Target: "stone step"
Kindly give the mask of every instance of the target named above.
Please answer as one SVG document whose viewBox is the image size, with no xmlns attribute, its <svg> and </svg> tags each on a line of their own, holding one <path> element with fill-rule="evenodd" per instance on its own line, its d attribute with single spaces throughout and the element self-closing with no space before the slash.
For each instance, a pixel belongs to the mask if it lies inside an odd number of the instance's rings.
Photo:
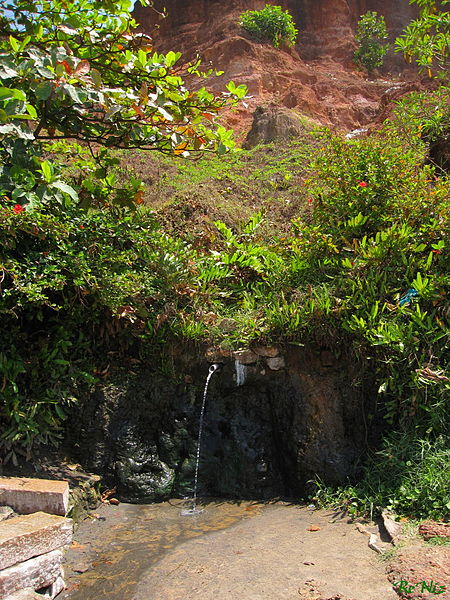
<svg viewBox="0 0 450 600">
<path fill-rule="evenodd" d="M 24 514 L 34 513 L 40 511 L 63 516 L 67 513 L 69 498 L 69 486 L 67 482 L 63 481 L 29 478 L 10 478 L 0 477 L 0 505 L 9 506 L 19 513 Z"/>
<path fill-rule="evenodd" d="M 5 598 L 5 600 L 42 600 L 43 596 L 34 591 L 32 588 L 27 588 L 19 591 Z"/>
<path fill-rule="evenodd" d="M 71 543 L 73 527 L 71 519 L 41 512 L 28 515 L 22 515 L 0 523 L 0 569 L 4 569 L 18 563 L 67 545 Z"/>
<path fill-rule="evenodd" d="M 12 566 L 0 571 L 0 598 L 5 598 L 25 588 L 31 588 L 36 590 L 50 586 L 61 576 L 61 566 L 63 558 L 63 554 L 61 550 L 54 550 L 50 552 Z"/>
<path fill-rule="evenodd" d="M 39 593 L 31 588 L 26 588 L 12 594 L 1 600 L 43 600 L 43 598 L 48 598 L 53 599 L 64 590 L 66 589 L 65 580 L 60 576 L 49 586 L 40 590 Z M 41 591 L 44 589 L 46 591 Z"/>
</svg>

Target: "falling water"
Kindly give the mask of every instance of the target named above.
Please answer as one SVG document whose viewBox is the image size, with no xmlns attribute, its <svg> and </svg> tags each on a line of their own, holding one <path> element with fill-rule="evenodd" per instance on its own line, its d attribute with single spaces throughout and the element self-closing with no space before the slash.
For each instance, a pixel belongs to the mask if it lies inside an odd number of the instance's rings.
<svg viewBox="0 0 450 600">
<path fill-rule="evenodd" d="M 191 507 L 182 511 L 181 515 L 192 515 L 199 514 L 203 511 L 196 506 L 197 501 L 198 481 L 199 464 L 200 458 L 202 436 L 204 416 L 207 394 L 209 382 L 214 372 L 219 368 L 219 364 L 212 364 L 209 369 L 209 370 L 205 385 L 201 410 L 200 414 L 199 429 L 197 445 L 197 450 L 194 483 L 194 489 L 193 496 L 191 500 Z"/>
<path fill-rule="evenodd" d="M 246 366 L 238 361 L 239 360 L 235 360 L 235 364 L 236 382 L 237 386 L 241 386 L 245 383 L 246 377 Z"/>
</svg>

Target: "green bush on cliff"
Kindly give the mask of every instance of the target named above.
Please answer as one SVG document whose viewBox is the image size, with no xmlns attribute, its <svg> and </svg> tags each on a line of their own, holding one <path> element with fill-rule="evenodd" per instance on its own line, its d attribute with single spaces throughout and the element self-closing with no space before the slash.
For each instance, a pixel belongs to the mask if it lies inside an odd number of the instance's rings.
<svg viewBox="0 0 450 600">
<path fill-rule="evenodd" d="M 354 54 L 355 61 L 366 68 L 369 74 L 377 68 L 382 66 L 385 56 L 389 48 L 389 44 L 384 43 L 388 37 L 386 25 L 384 18 L 374 11 L 369 11 L 362 15 L 358 23 L 356 36 L 355 37 L 358 44 L 358 47 Z"/>
<path fill-rule="evenodd" d="M 426 161 L 436 167 L 436 175 L 450 173 L 450 84 L 442 84 L 434 92 L 417 92 L 409 94 L 400 101 L 397 106 L 395 128 L 396 134 L 402 137 L 411 147 L 425 144 L 426 152 Z"/>
<path fill-rule="evenodd" d="M 290 45 L 294 45 L 297 39 L 298 31 L 295 27 L 292 17 L 287 10 L 284 12 L 280 6 L 266 5 L 264 9 L 259 10 L 247 11 L 240 15 L 239 25 L 255 39 L 262 42 L 269 42 L 277 49 L 282 42 Z"/>
</svg>

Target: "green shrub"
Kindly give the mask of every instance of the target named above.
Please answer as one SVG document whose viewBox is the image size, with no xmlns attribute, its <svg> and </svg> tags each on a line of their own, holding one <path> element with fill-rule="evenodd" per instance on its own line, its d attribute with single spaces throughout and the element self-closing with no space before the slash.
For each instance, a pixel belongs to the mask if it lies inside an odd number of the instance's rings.
<svg viewBox="0 0 450 600">
<path fill-rule="evenodd" d="M 420 148 L 409 149 L 399 145 L 393 136 L 356 141 L 337 138 L 328 139 L 314 164 L 314 174 L 310 182 L 311 203 L 314 208 L 311 227 L 299 226 L 297 252 L 308 278 L 304 283 L 311 281 L 311 270 L 328 278 L 340 317 L 340 328 L 354 336 L 355 346 L 359 337 L 364 356 L 372 356 L 378 379 L 379 393 L 384 399 L 385 416 L 392 423 L 405 428 L 413 421 L 424 435 L 428 429 L 438 433 L 446 431 L 446 415 L 450 385 L 447 347 L 450 337 L 450 332 L 445 321 L 448 308 L 446 293 L 449 283 L 448 262 L 445 257 L 450 225 L 450 208 L 447 177 L 435 178 L 433 167 L 424 166 Z M 402 302 L 405 292 L 412 287 L 417 294 L 416 300 Z"/>
<path fill-rule="evenodd" d="M 183 292 L 184 281 L 188 272 L 187 261 L 193 258 L 192 251 L 180 240 L 173 239 L 158 230 L 152 215 L 143 208 L 131 213 L 108 210 L 82 212 L 72 203 L 50 215 L 44 207 L 26 210 L 4 196 L 0 201 L 0 270 L 2 285 L 0 304 L 2 331 L 0 338 L 0 374 L 1 388 L 0 415 L 0 455 L 14 461 L 17 454 L 30 455 L 38 444 L 57 443 L 68 408 L 77 400 L 77 387 L 92 384 L 101 364 L 104 368 L 107 351 L 127 351 L 128 345 L 135 343 L 146 326 L 152 332 L 159 315 L 163 315 L 165 302 Z M 181 296 L 176 305 L 183 308 Z"/>
<path fill-rule="evenodd" d="M 401 136 L 410 146 L 425 147 L 427 161 L 435 166 L 437 174 L 450 173 L 450 153 L 448 149 L 450 142 L 450 87 L 447 83 L 439 86 L 434 92 L 415 92 L 407 95 L 398 103 L 391 120 L 387 125 L 388 129 L 392 127 L 396 130 L 396 134 Z"/>
<path fill-rule="evenodd" d="M 288 11 L 283 11 L 280 6 L 266 5 L 264 9 L 244 12 L 240 17 L 239 23 L 241 27 L 257 40 L 263 42 L 269 41 L 276 49 L 283 42 L 289 45 L 295 44 L 298 33 L 298 31 L 295 27 L 292 17 Z"/>
<path fill-rule="evenodd" d="M 402 35 L 395 40 L 395 52 L 402 52 L 408 64 L 414 59 L 422 73 L 427 73 L 429 77 L 437 77 L 448 80 L 448 72 L 450 64 L 450 11 L 445 9 L 450 5 L 449 0 L 410 0 L 410 4 L 417 4 L 419 8 L 419 16 L 408 25 Z"/>
<path fill-rule="evenodd" d="M 361 480 L 353 486 L 342 487 L 334 490 L 318 482 L 314 500 L 321 505 L 338 505 L 346 509 L 352 514 L 369 514 L 386 508 L 398 514 L 419 519 L 447 519 L 450 514 L 450 472 L 448 468 L 450 457 L 448 442 L 444 437 L 439 437 L 435 440 L 419 439 L 414 431 L 404 433 L 394 432 L 387 436 L 380 451 L 371 456 L 365 466 Z"/>
<path fill-rule="evenodd" d="M 179 284 L 182 291 L 187 245 L 156 231 L 154 219 L 141 209 L 143 190 L 140 180 L 122 177 L 110 149 L 140 147 L 180 157 L 214 148 L 221 155 L 233 147 L 232 132 L 214 124 L 214 113 L 238 96 L 243 97 L 246 89 L 229 82 L 226 93 L 216 97 L 204 88 L 190 94 L 184 86 L 180 71 L 173 68 L 182 55 L 171 51 L 163 56 L 153 52 L 146 36 L 136 32 L 128 1 L 50 0 L 43 7 L 27 0 L 11 0 L 0 18 L 0 79 L 9 87 L 0 87 L 0 315 L 3 323 L 0 338 L 0 454 L 14 461 L 18 452 L 28 456 L 36 444 L 56 442 L 67 407 L 75 401 L 77 384 L 91 381 L 98 358 L 92 349 L 102 340 L 100 355 L 109 347 L 105 336 L 98 331 L 115 334 L 138 321 L 143 330 L 160 309 L 158 293 L 168 299 Z M 187 126 L 170 132 L 164 123 L 175 120 Z M 117 64 L 127 64 L 126 73 L 117 70 Z M 197 64 L 189 70 L 190 75 L 197 73 Z"/>
<path fill-rule="evenodd" d="M 358 48 L 354 54 L 355 61 L 365 67 L 369 73 L 383 64 L 384 58 L 389 48 L 389 44 L 382 43 L 388 38 L 385 19 L 374 11 L 369 11 L 361 16 L 357 29 L 356 40 L 358 43 Z"/>
</svg>

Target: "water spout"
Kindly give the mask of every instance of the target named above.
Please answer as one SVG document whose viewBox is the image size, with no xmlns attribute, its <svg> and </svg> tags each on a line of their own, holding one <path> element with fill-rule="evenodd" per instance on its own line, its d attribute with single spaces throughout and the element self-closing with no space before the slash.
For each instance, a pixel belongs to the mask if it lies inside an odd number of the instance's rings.
<svg viewBox="0 0 450 600">
<path fill-rule="evenodd" d="M 235 360 L 235 377 L 237 386 L 242 386 L 245 382 L 246 381 L 247 369 L 246 365 L 243 364 L 237 360 Z"/>
<path fill-rule="evenodd" d="M 200 457 L 203 426 L 205 408 L 208 388 L 210 379 L 214 373 L 221 366 L 218 364 L 212 364 L 209 368 L 208 374 L 206 379 L 201 410 L 200 414 L 199 427 L 197 446 L 196 462 L 194 482 L 194 490 L 191 502 L 191 508 L 182 510 L 181 515 L 194 515 L 202 513 L 204 511 L 197 509 L 198 478 Z"/>
</svg>

